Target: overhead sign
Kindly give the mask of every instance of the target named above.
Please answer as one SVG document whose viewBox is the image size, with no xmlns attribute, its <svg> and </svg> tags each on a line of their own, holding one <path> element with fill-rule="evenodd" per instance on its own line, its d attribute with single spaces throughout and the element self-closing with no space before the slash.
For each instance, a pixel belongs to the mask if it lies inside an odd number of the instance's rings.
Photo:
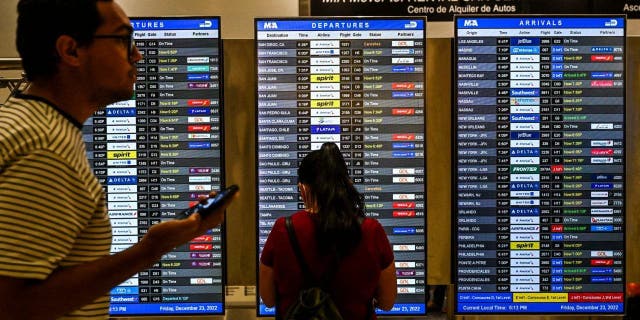
<svg viewBox="0 0 640 320">
<path fill-rule="evenodd" d="M 561 1 L 553 0 L 310 0 L 310 16 L 427 16 L 429 21 L 452 21 L 455 14 L 626 14 L 628 18 L 640 18 L 640 0 L 624 0 L 620 1 L 602 0 L 565 0 Z"/>
</svg>

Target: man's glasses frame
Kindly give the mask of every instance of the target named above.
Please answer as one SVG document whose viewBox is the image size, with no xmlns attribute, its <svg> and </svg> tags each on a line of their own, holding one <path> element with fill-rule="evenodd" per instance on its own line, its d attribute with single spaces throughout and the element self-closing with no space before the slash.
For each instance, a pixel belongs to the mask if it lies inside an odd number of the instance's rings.
<svg viewBox="0 0 640 320">
<path fill-rule="evenodd" d="M 127 57 L 131 58 L 132 55 L 134 50 L 135 45 L 133 37 L 133 33 L 132 33 L 124 35 L 120 34 L 105 34 L 93 35 L 92 38 L 97 39 L 115 39 L 119 40 L 126 46 L 127 50 Z"/>
</svg>

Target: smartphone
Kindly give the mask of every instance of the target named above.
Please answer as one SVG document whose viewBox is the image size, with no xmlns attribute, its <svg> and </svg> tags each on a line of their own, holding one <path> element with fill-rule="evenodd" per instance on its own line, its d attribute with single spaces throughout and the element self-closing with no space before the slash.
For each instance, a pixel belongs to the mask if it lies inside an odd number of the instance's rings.
<svg viewBox="0 0 640 320">
<path fill-rule="evenodd" d="M 185 219 L 189 217 L 194 213 L 198 212 L 203 218 L 210 214 L 218 208 L 225 202 L 235 194 L 240 188 L 236 185 L 232 185 L 222 190 L 217 193 L 215 197 L 209 197 L 205 203 L 199 203 L 187 209 L 180 212 L 176 215 L 176 219 L 180 220 Z"/>
</svg>

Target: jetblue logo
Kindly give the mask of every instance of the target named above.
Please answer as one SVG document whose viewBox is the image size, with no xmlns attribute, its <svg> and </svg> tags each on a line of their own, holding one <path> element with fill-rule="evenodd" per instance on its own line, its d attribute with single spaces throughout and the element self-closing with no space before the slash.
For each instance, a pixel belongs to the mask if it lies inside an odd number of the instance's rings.
<svg viewBox="0 0 640 320">
<path fill-rule="evenodd" d="M 276 22 L 264 22 L 263 27 L 265 29 L 278 29 L 278 26 Z"/>
<path fill-rule="evenodd" d="M 467 27 L 478 27 L 478 23 L 477 20 L 464 20 L 464 26 Z"/>
</svg>

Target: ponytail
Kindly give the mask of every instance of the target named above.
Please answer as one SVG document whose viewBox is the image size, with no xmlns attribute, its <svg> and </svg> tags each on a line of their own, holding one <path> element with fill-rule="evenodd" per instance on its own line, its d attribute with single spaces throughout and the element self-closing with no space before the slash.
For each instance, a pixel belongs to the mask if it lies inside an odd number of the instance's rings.
<svg viewBox="0 0 640 320">
<path fill-rule="evenodd" d="M 317 241 L 320 253 L 326 254 L 336 250 L 340 256 L 347 255 L 359 242 L 361 238 L 359 219 L 364 216 L 364 202 L 363 197 L 353 185 L 349 177 L 347 168 L 341 152 L 335 143 L 324 143 L 320 149 L 312 152 L 303 159 L 298 170 L 299 182 L 309 185 L 313 199 L 316 203 L 318 212 L 314 216 L 316 220 L 316 229 Z"/>
</svg>

